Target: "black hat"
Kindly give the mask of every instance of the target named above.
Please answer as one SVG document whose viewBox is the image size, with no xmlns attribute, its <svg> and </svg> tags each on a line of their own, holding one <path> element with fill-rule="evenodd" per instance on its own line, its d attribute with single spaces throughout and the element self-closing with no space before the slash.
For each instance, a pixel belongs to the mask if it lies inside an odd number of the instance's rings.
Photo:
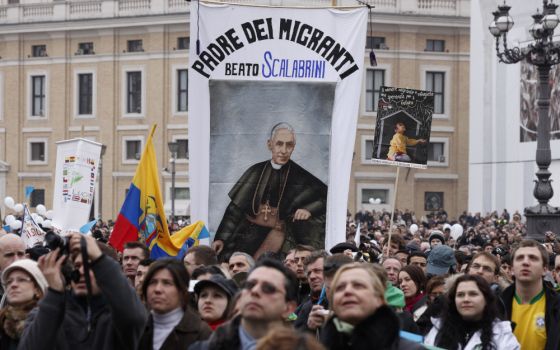
<svg viewBox="0 0 560 350">
<path fill-rule="evenodd" d="M 234 281 L 225 278 L 225 277 L 218 275 L 212 275 L 209 279 L 200 281 L 195 285 L 194 289 L 195 295 L 199 295 L 204 288 L 208 286 L 213 286 L 218 288 L 224 291 L 228 296 L 230 298 L 237 292 L 238 288 Z"/>
<path fill-rule="evenodd" d="M 329 250 L 331 254 L 343 253 L 344 251 L 349 249 L 350 250 L 353 252 L 357 252 L 358 250 L 358 248 L 353 244 L 347 242 L 343 242 L 337 244 Z"/>
</svg>

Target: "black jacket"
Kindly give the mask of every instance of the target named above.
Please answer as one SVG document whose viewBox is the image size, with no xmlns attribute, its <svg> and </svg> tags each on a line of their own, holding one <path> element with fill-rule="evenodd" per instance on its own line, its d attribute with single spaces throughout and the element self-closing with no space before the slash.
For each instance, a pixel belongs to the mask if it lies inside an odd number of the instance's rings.
<svg viewBox="0 0 560 350">
<path fill-rule="evenodd" d="M 241 342 L 239 336 L 239 330 L 241 319 L 240 315 L 229 322 L 217 328 L 208 340 L 197 342 L 189 347 L 189 350 L 235 350 L 241 348 Z"/>
<path fill-rule="evenodd" d="M 197 341 L 208 339 L 211 334 L 211 329 L 205 322 L 201 320 L 199 315 L 187 308 L 180 322 L 170 333 L 161 346 L 160 350 L 171 350 L 188 349 L 190 345 L 191 345 Z M 139 350 L 153 350 L 153 318 L 150 317 L 144 333 L 140 341 Z"/>
<path fill-rule="evenodd" d="M 559 330 L 560 324 L 560 295 L 556 293 L 553 289 L 543 282 L 543 286 L 544 288 L 546 301 L 545 308 L 545 325 L 547 336 L 545 350 L 556 350 L 560 348 L 560 334 Z M 502 304 L 505 308 L 505 320 L 511 320 L 512 314 L 512 304 L 515 292 L 515 283 L 504 290 L 501 295 Z M 514 329 L 515 325 L 512 321 L 512 328 Z"/>
<path fill-rule="evenodd" d="M 405 349 L 409 350 L 418 349 L 424 349 L 422 345 L 400 338 L 399 320 L 396 314 L 387 306 L 381 306 L 377 311 L 355 327 L 351 335 L 342 334 L 337 331 L 332 318 L 327 323 L 324 327 L 321 333 L 321 341 L 323 345 L 329 349 L 344 350 L 394 350 Z"/>
<path fill-rule="evenodd" d="M 147 314 L 145 308 L 123 273 L 118 263 L 111 258 L 104 255 L 91 266 L 102 294 L 92 297 L 91 304 L 92 313 L 91 322 L 91 331 L 88 331 L 87 321 L 83 298 L 77 298 L 69 292 L 63 293 L 49 289 L 37 307 L 30 312 L 18 348 L 20 350 L 30 349 L 71 350 L 125 349 L 136 350 L 147 319 Z"/>
</svg>

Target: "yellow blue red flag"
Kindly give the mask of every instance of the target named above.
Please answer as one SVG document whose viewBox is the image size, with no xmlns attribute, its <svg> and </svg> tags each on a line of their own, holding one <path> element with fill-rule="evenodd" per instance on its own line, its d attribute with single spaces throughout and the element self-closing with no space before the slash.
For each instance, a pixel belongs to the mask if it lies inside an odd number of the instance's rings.
<svg viewBox="0 0 560 350">
<path fill-rule="evenodd" d="M 209 245 L 209 241 L 210 237 L 209 232 L 202 221 L 198 221 L 181 229 L 170 236 L 170 241 L 171 245 L 165 243 L 169 242 L 159 240 L 155 242 L 151 248 L 151 253 L 150 257 L 153 259 L 157 259 L 167 257 L 173 257 L 182 259 L 190 247 L 201 245 Z"/>
<path fill-rule="evenodd" d="M 159 246 L 172 250 L 173 245 L 171 240 L 165 215 L 160 189 L 159 174 L 152 138 L 157 125 L 153 125 L 128 192 L 117 219 L 109 241 L 118 251 L 122 251 L 125 243 L 131 241 L 144 241 L 148 247 L 152 248 L 157 241 Z"/>
</svg>

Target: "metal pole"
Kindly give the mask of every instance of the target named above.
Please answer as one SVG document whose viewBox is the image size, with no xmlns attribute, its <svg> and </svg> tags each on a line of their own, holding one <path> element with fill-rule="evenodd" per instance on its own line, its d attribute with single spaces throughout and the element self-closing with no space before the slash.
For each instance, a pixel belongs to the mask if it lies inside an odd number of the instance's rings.
<svg viewBox="0 0 560 350">
<path fill-rule="evenodd" d="M 172 165 L 171 174 L 172 178 L 171 201 L 171 226 L 173 226 L 175 217 L 175 166 L 176 156 L 174 152 L 172 155 Z"/>
</svg>

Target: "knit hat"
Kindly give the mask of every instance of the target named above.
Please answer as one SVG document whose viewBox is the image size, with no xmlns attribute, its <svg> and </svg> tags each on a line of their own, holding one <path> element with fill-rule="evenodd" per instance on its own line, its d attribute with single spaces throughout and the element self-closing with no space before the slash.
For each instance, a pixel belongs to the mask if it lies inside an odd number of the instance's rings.
<svg viewBox="0 0 560 350">
<path fill-rule="evenodd" d="M 451 247 L 444 245 L 436 245 L 431 251 L 428 257 L 427 262 L 427 274 L 434 275 L 443 275 L 447 274 L 452 266 L 456 266 L 456 261 L 454 251 Z"/>
<path fill-rule="evenodd" d="M 441 231 L 437 230 L 433 230 L 430 234 L 429 239 L 430 245 L 432 240 L 433 239 L 437 239 L 441 241 L 441 244 L 445 244 L 445 240 L 444 235 Z"/>
<path fill-rule="evenodd" d="M 30 259 L 23 259 L 15 261 L 5 269 L 2 273 L 2 282 L 5 287 L 7 278 L 12 271 L 17 270 L 22 270 L 28 273 L 34 280 L 41 290 L 44 295 L 47 291 L 48 285 L 47 281 L 43 274 L 39 268 L 37 262 Z"/>
<path fill-rule="evenodd" d="M 405 305 L 405 300 L 404 293 L 399 289 L 395 287 L 389 282 L 387 282 L 387 284 L 385 294 L 385 300 L 389 306 L 399 308 L 404 308 L 406 304 Z"/>
<path fill-rule="evenodd" d="M 414 252 L 419 252 L 421 251 L 420 244 L 419 244 L 415 241 L 411 241 L 407 244 L 406 245 L 406 251 L 410 254 Z"/>
</svg>

